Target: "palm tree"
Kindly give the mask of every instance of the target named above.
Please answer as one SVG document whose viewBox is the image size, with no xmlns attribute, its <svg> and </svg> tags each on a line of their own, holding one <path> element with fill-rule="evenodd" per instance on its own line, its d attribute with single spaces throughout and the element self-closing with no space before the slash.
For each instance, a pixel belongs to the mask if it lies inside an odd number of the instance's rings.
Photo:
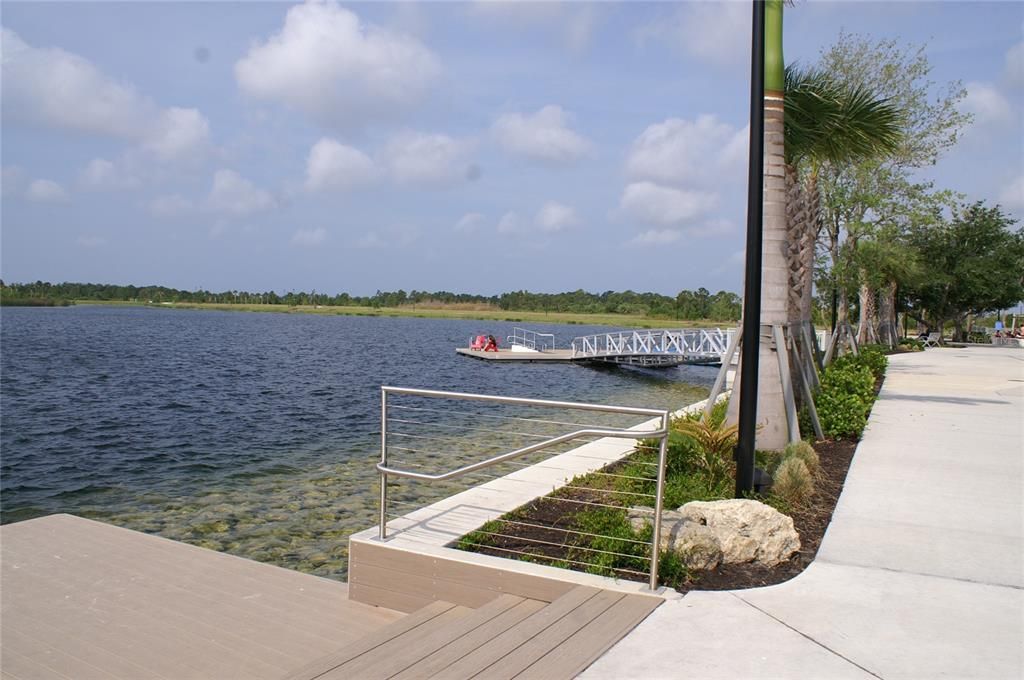
<svg viewBox="0 0 1024 680">
<path fill-rule="evenodd" d="M 790 278 L 789 321 L 793 323 L 810 322 L 815 250 L 823 226 L 818 183 L 819 173 L 826 164 L 840 165 L 884 156 L 897 151 L 901 140 L 900 112 L 888 100 L 876 98 L 863 85 L 843 86 L 823 70 L 786 68 L 785 129 L 785 160 L 786 164 L 788 253 Z"/>
</svg>

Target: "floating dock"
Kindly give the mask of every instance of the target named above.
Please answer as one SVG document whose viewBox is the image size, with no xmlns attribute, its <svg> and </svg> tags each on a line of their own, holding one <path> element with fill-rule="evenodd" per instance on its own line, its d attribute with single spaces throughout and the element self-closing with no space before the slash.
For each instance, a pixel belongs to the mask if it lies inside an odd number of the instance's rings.
<svg viewBox="0 0 1024 680">
<path fill-rule="evenodd" d="M 468 348 L 456 348 L 456 352 L 461 355 L 488 361 L 503 362 L 533 362 L 556 363 L 571 363 L 584 361 L 583 357 L 574 357 L 572 349 L 554 349 L 542 351 L 519 351 L 508 349 L 501 349 L 494 351 L 473 350 Z"/>
</svg>

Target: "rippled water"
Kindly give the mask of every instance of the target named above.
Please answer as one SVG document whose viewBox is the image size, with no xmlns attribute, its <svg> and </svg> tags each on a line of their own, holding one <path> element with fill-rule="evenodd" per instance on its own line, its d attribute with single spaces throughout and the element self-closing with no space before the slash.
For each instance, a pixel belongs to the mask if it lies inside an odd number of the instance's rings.
<svg viewBox="0 0 1024 680">
<path fill-rule="evenodd" d="M 534 364 L 498 365 L 457 356 L 453 349 L 480 332 L 506 337 L 516 324 L 507 322 L 272 314 L 81 306 L 69 308 L 5 308 L 0 311 L 0 511 L 4 523 L 57 512 L 67 512 L 331 577 L 345 574 L 347 535 L 375 523 L 376 499 L 374 466 L 378 453 L 381 384 L 672 409 L 705 397 L 716 371 L 708 367 L 682 367 L 663 371 Z M 535 329 L 554 333 L 562 347 L 575 336 L 607 330 L 603 327 L 535 325 Z"/>
</svg>

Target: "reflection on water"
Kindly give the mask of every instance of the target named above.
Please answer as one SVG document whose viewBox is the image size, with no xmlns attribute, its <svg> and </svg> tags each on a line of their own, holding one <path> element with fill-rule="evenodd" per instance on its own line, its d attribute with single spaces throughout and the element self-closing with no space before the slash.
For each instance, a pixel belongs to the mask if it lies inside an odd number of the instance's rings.
<svg viewBox="0 0 1024 680">
<path fill-rule="evenodd" d="M 480 331 L 509 336 L 513 323 L 450 320 L 302 316 L 82 306 L 62 309 L 5 308 L 0 313 L 3 352 L 0 379 L 0 509 L 4 523 L 57 512 L 67 512 L 267 562 L 333 577 L 344 576 L 348 534 L 375 524 L 377 516 L 376 461 L 379 454 L 381 384 L 481 393 L 674 409 L 703 398 L 715 376 L 713 367 L 687 367 L 659 370 L 532 364 L 498 365 L 460 357 L 452 350 Z M 517 421 L 487 421 L 495 412 L 462 404 L 429 418 L 459 424 L 443 441 L 419 442 L 416 455 L 449 470 L 453 462 L 495 455 L 483 444 L 514 445 Z M 555 333 L 562 347 L 575 336 L 603 331 L 603 327 L 536 325 L 537 330 Z M 465 418 L 489 423 L 484 434 L 467 429 Z M 429 489 L 431 497 L 463 488 L 453 484 Z M 425 502 L 421 490 L 395 500 L 412 503 Z"/>
</svg>

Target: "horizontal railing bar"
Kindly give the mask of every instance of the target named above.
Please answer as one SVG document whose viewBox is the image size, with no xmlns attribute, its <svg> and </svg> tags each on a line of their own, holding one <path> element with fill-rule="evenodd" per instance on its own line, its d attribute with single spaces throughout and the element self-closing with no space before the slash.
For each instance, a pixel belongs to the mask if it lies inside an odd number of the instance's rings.
<svg viewBox="0 0 1024 680">
<path fill-rule="evenodd" d="M 510 416 L 505 416 L 493 414 L 475 413 L 467 411 L 455 411 L 440 409 L 435 409 L 424 407 L 416 407 L 403 405 L 389 404 L 389 408 L 405 410 L 414 410 L 427 412 L 440 413 L 446 415 L 466 416 L 495 419 L 570 426 L 577 427 L 581 426 L 592 427 L 602 427 L 607 426 L 604 424 L 593 424 L 551 420 L 536 418 L 526 418 Z"/>
<path fill-rule="evenodd" d="M 378 471 L 386 474 L 429 481 L 441 481 L 458 477 L 473 471 L 491 466 L 503 461 L 528 454 L 542 449 L 585 436 L 591 436 L 617 438 L 641 438 L 658 437 L 667 435 L 667 430 L 660 430 L 641 432 L 630 430 L 579 430 L 525 447 L 439 475 L 428 475 L 393 469 L 381 463 L 376 464 Z"/>
<path fill-rule="evenodd" d="M 581 561 L 555 557 L 534 553 L 495 546 L 480 546 L 483 548 L 527 556 L 540 559 L 544 559 L 553 562 L 559 562 L 584 566 L 591 567 L 596 565 Z M 607 567 L 610 571 L 634 574 L 643 577 L 648 577 L 646 573 L 627 568 L 613 567 Z"/>
<path fill-rule="evenodd" d="M 596 538 L 611 538 L 609 536 L 559 527 L 521 522 L 515 520 L 499 519 L 494 521 L 496 521 L 508 524 L 536 528 L 540 529 L 558 531 Z M 651 541 L 643 541 L 635 539 L 616 538 L 615 540 L 645 545 L 649 545 Z"/>
<path fill-rule="evenodd" d="M 526 537 L 509 535 L 478 530 L 471 533 L 525 541 L 545 545 L 549 545 L 557 547 L 563 547 L 597 553 L 605 554 L 650 561 L 649 557 L 616 552 L 563 543 L 559 543 Z M 603 538 L 613 538 L 615 537 L 605 536 Z"/>
<path fill-rule="evenodd" d="M 506 397 L 495 395 L 484 395 L 412 388 L 403 388 L 388 386 L 381 386 L 384 393 L 475 401 L 487 401 L 499 403 L 561 408 L 588 411 L 606 412 L 655 417 L 663 416 L 666 411 L 656 409 L 593 404 L 511 397 Z"/>
<path fill-rule="evenodd" d="M 538 433 L 528 433 L 487 428 L 476 427 L 468 425 L 450 425 L 405 419 L 393 418 L 389 422 L 408 424 L 420 425 L 451 430 L 456 430 L 468 432 L 474 432 L 514 436 L 541 438 L 551 436 Z M 389 436 L 395 433 L 390 430 L 388 432 Z"/>
</svg>

